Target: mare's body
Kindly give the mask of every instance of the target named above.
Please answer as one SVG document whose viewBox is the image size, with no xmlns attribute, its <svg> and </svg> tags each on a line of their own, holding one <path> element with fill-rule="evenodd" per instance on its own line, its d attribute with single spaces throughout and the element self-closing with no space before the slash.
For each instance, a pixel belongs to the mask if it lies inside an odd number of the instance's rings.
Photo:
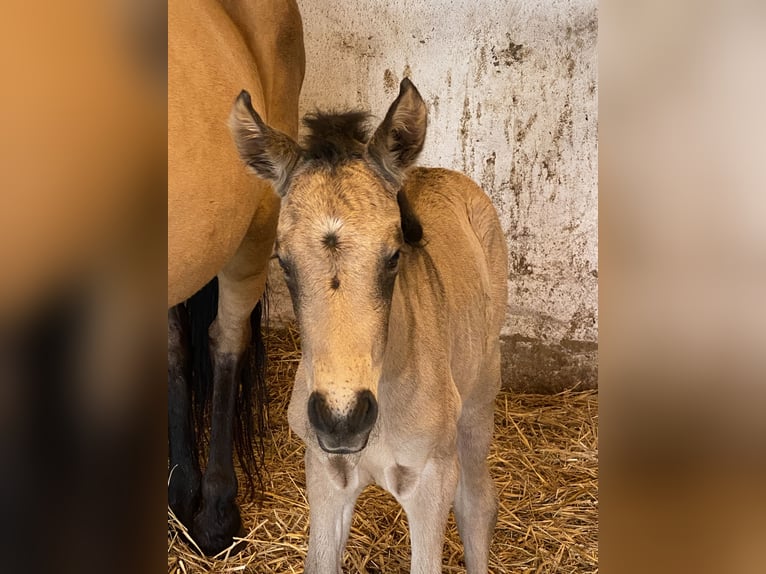
<svg viewBox="0 0 766 574">
<path fill-rule="evenodd" d="M 301 18 L 294 0 L 278 0 L 248 3 L 208 0 L 171 0 L 168 5 L 168 327 L 169 427 L 171 475 L 168 502 L 180 520 L 186 524 L 203 552 L 214 555 L 229 545 L 242 526 L 235 500 L 238 487 L 233 465 L 233 445 L 236 441 L 244 468 L 252 474 L 255 466 L 252 406 L 258 407 L 261 418 L 263 405 L 251 405 L 252 386 L 259 386 L 257 351 L 253 346 L 261 325 L 250 317 L 264 292 L 268 260 L 271 255 L 278 216 L 279 200 L 268 185 L 244 171 L 226 124 L 232 102 L 244 85 L 251 91 L 256 108 L 282 130 L 295 135 L 298 121 L 297 103 L 304 72 L 304 56 Z M 205 399 L 211 399 L 210 417 L 212 422 L 209 454 L 204 476 L 199 468 L 192 406 L 204 407 Z M 217 298 L 214 286 L 184 305 L 184 301 L 217 277 Z M 195 374 L 199 396 L 192 401 L 191 374 Z M 208 351 L 211 359 L 208 374 L 205 365 Z M 205 308 L 199 318 L 197 307 Z"/>
</svg>

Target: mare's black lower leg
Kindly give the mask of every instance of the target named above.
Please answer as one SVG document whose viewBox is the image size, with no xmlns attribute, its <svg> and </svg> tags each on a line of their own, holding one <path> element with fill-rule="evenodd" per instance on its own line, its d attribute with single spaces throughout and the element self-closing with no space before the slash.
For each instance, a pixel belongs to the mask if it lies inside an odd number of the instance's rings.
<svg viewBox="0 0 766 574">
<path fill-rule="evenodd" d="M 238 372 L 241 367 L 241 358 L 230 354 L 213 353 L 213 373 L 212 424 L 208 463 L 202 482 L 201 500 L 199 509 L 193 520 L 192 535 L 204 554 L 213 555 L 227 548 L 232 542 L 234 536 L 240 533 L 241 523 L 239 511 L 236 504 L 237 484 L 233 461 L 233 430 L 235 415 L 235 402 L 238 386 Z"/>
<path fill-rule="evenodd" d="M 176 517 L 189 528 L 199 503 L 201 476 L 192 412 L 190 385 L 190 354 L 188 336 L 188 322 L 184 305 L 177 305 L 168 311 L 168 421 L 169 453 L 171 473 L 168 489 L 168 502 Z"/>
<path fill-rule="evenodd" d="M 265 273 L 251 274 L 252 268 L 265 269 L 272 243 L 260 241 L 244 251 L 244 259 L 235 258 L 224 271 L 218 274 L 218 295 L 216 316 L 208 330 L 213 386 L 210 409 L 211 429 L 207 466 L 202 481 L 200 506 L 193 520 L 191 534 L 203 552 L 209 555 L 218 553 L 230 546 L 235 535 L 242 535 L 240 514 L 236 502 L 238 484 L 233 459 L 235 443 L 248 449 L 252 442 L 247 431 L 252 428 L 252 414 L 249 410 L 251 386 L 249 382 L 250 366 L 250 349 L 253 338 L 251 315 L 265 289 Z M 246 459 L 252 459 L 254 453 L 240 452 Z"/>
</svg>

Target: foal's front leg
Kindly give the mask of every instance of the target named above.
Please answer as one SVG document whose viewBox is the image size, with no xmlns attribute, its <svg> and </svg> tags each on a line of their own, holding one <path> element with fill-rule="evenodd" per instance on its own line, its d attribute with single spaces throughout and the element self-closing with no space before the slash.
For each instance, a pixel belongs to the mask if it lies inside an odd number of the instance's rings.
<svg viewBox="0 0 766 574">
<path fill-rule="evenodd" d="M 357 469 L 345 463 L 345 456 L 333 454 L 334 460 L 308 449 L 305 457 L 306 467 L 307 493 L 310 510 L 310 529 L 308 550 L 305 567 L 305 574 L 341 574 L 343 554 L 350 529 L 356 499 L 366 484 L 361 481 Z"/>
<path fill-rule="evenodd" d="M 450 509 L 455 493 L 458 477 L 458 465 L 457 456 L 453 455 L 446 458 L 429 460 L 421 474 L 416 487 L 412 494 L 399 500 L 407 515 L 410 530 L 412 549 L 411 574 L 434 574 L 442 572 L 442 557 L 445 531 Z"/>
</svg>

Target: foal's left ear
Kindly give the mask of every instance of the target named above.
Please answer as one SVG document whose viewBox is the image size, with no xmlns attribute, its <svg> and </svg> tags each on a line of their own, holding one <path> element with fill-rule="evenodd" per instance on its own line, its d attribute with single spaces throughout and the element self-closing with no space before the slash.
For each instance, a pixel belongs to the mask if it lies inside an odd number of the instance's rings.
<svg viewBox="0 0 766 574">
<path fill-rule="evenodd" d="M 279 196 L 284 196 L 287 191 L 289 177 L 300 158 L 301 149 L 289 136 L 268 126 L 253 108 L 250 95 L 246 90 L 242 90 L 232 108 L 229 120 L 229 126 L 241 158 L 256 175 L 270 182 Z"/>
<path fill-rule="evenodd" d="M 425 103 L 415 86 L 407 77 L 401 81 L 399 95 L 390 107 L 383 121 L 375 132 L 368 145 L 370 156 L 388 173 L 396 180 L 401 181 L 404 171 L 413 164 L 423 147 L 425 139 L 427 122 L 427 111 Z"/>
</svg>

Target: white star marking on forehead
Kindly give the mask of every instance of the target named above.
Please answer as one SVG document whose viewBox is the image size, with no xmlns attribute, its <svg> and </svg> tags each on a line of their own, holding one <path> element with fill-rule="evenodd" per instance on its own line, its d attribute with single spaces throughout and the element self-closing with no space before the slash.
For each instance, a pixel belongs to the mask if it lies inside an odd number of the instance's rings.
<svg viewBox="0 0 766 574">
<path fill-rule="evenodd" d="M 336 216 L 326 216 L 321 223 L 321 231 L 324 236 L 329 235 L 335 235 L 343 226 L 343 221 Z"/>
</svg>

